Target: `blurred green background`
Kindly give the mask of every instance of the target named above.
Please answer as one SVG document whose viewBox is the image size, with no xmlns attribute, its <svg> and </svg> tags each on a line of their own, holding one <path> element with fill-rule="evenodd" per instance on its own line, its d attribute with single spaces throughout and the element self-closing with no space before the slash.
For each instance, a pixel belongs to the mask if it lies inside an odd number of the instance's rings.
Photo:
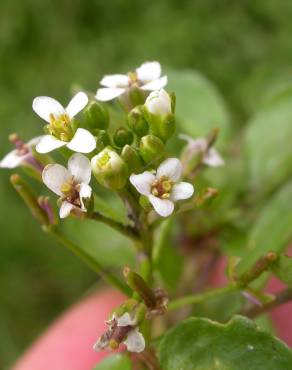
<svg viewBox="0 0 292 370">
<path fill-rule="evenodd" d="M 261 99 L 268 99 L 272 86 L 280 91 L 290 84 L 292 79 L 292 50 L 291 46 L 292 24 L 292 2 L 285 0 L 220 0 L 177 1 L 173 0 L 147 1 L 139 0 L 95 1 L 73 0 L 0 0 L 0 58 L 1 62 L 0 101 L 0 152 L 1 158 L 10 148 L 7 138 L 8 133 L 17 131 L 25 140 L 40 133 L 42 125 L 31 109 L 32 99 L 38 95 L 54 96 L 65 104 L 70 96 L 70 90 L 75 83 L 95 92 L 101 77 L 104 73 L 125 72 L 139 65 L 146 60 L 159 60 L 163 67 L 198 70 L 214 83 L 226 100 L 232 119 L 233 128 L 240 130 Z M 0 246 L 0 367 L 10 365 L 48 324 L 63 310 L 78 299 L 96 280 L 96 276 L 74 257 L 60 247 L 49 237 L 45 237 L 9 184 L 9 171 L 2 170 L 0 174 Z"/>
</svg>

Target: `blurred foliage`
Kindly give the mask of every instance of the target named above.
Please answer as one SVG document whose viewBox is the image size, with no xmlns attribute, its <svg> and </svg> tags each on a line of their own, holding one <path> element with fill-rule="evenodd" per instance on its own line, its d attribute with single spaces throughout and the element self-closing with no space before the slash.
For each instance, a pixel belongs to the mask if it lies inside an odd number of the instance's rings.
<svg viewBox="0 0 292 370">
<path fill-rule="evenodd" d="M 159 60 L 163 66 L 178 69 L 197 70 L 216 84 L 219 91 L 200 74 L 194 76 L 196 86 L 210 86 L 213 91 L 211 99 L 215 106 L 213 114 L 219 114 L 221 121 L 228 116 L 227 108 L 217 107 L 222 100 L 218 91 L 225 97 L 231 116 L 226 119 L 226 128 L 230 125 L 233 133 L 240 136 L 247 117 L 253 114 L 246 136 L 246 155 L 256 155 L 256 161 L 249 164 L 247 170 L 238 162 L 229 165 L 237 171 L 237 177 L 229 168 L 231 184 L 238 183 L 239 194 L 243 182 L 247 181 L 260 197 L 263 184 L 266 192 L 276 192 L 291 171 L 291 152 L 279 152 L 283 142 L 291 136 L 290 112 L 291 108 L 292 52 L 291 45 L 292 23 L 292 3 L 285 0 L 249 0 L 245 1 L 185 0 L 137 1 L 123 0 L 110 1 L 94 0 L 87 1 L 77 0 L 1 0 L 0 9 L 1 34 L 0 39 L 1 81 L 0 88 L 1 156 L 8 150 L 7 135 L 15 130 L 26 139 L 41 132 L 40 122 L 31 109 L 32 98 L 38 95 L 51 95 L 66 103 L 70 95 L 70 88 L 81 85 L 94 92 L 103 73 L 123 72 L 138 65 L 145 60 Z M 74 257 L 58 246 L 49 237 L 45 237 L 9 185 L 8 172 L 0 171 L 0 232 L 2 237 L 0 259 L 0 343 L 5 342 L 5 346 L 0 346 L 0 367 L 12 362 L 56 315 L 79 297 L 97 278 Z M 271 202 L 279 202 L 279 213 L 281 218 L 284 194 L 289 192 L 289 186 L 278 195 L 273 195 Z M 196 105 L 198 115 L 201 119 L 210 114 L 208 102 L 204 113 L 201 103 Z M 226 197 L 218 199 L 223 210 L 235 195 L 226 192 Z M 238 225 L 238 238 L 229 245 L 240 248 L 243 225 Z M 261 217 L 263 223 L 272 222 L 273 215 L 266 204 L 266 214 Z M 288 129 L 281 132 L 282 137 L 276 136 L 275 127 L 282 124 Z M 268 154 L 276 157 L 277 164 L 270 161 L 262 167 Z M 280 163 L 282 168 L 275 178 L 271 171 Z M 258 239 L 260 225 L 250 232 Z M 184 97 L 178 93 L 178 107 L 184 103 Z M 286 100 L 278 102 L 275 96 L 284 96 Z M 275 115 L 281 114 L 280 120 L 269 111 L 275 108 Z M 201 101 L 200 90 L 194 95 Z M 259 152 L 257 144 L 262 141 Z M 131 249 L 127 256 L 131 260 Z"/>
</svg>

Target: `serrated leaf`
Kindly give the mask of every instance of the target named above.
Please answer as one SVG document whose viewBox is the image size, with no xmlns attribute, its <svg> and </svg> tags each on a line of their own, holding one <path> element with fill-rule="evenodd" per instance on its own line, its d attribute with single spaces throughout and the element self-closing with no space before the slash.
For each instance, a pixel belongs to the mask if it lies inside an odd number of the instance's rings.
<svg viewBox="0 0 292 370">
<path fill-rule="evenodd" d="M 285 255 L 281 255 L 279 258 L 271 267 L 272 272 L 278 277 L 281 281 L 290 286 L 292 286 L 292 258 L 290 257 Z"/>
<path fill-rule="evenodd" d="M 174 91 L 176 95 L 176 115 L 179 126 L 179 130 L 192 136 L 205 136 L 210 132 L 213 127 L 220 127 L 219 144 L 224 143 L 230 135 L 230 120 L 228 112 L 223 99 L 214 85 L 202 75 L 195 71 L 189 70 L 183 71 L 168 71 L 169 82 L 167 87 L 169 91 Z"/>
<path fill-rule="evenodd" d="M 239 316 L 235 316 L 226 324 L 222 324 L 203 318 L 190 318 L 179 324 L 168 332 L 161 341 L 159 348 L 159 357 L 163 370 L 256 370 L 287 370 L 291 368 L 292 360 L 292 352 L 283 342 L 258 328 L 252 320 Z"/>
<path fill-rule="evenodd" d="M 132 368 L 130 359 L 125 355 L 119 354 L 115 354 L 110 356 L 105 359 L 92 370 L 131 370 Z"/>
<path fill-rule="evenodd" d="M 259 258 L 264 255 L 269 251 L 274 251 L 279 252 L 284 249 L 292 236 L 292 230 L 291 226 L 292 222 L 292 210 L 290 201 L 292 197 L 292 181 L 282 188 L 269 200 L 261 211 L 249 234 L 247 248 L 243 254 L 243 259 L 240 265 L 240 271 L 242 272 L 249 268 Z"/>
<path fill-rule="evenodd" d="M 274 189 L 278 186 L 290 176 L 292 171 L 292 153 L 291 148 L 292 126 L 292 91 L 275 99 L 266 105 L 253 116 L 248 125 L 245 137 L 245 148 L 247 156 L 250 188 L 254 191 L 264 194 Z"/>
</svg>

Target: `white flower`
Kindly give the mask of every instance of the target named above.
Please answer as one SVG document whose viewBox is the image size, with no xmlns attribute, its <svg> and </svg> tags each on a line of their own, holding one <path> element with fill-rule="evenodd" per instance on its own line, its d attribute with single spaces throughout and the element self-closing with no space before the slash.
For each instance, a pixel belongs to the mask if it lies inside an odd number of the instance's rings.
<svg viewBox="0 0 292 370">
<path fill-rule="evenodd" d="M 121 342 L 119 337 L 123 337 L 122 341 L 126 346 L 128 351 L 138 353 L 144 351 L 145 347 L 145 340 L 143 336 L 139 331 L 139 329 L 137 326 L 136 320 L 131 318 L 130 314 L 127 312 L 120 317 L 113 316 L 110 320 L 106 322 L 108 328 L 107 332 L 100 337 L 93 347 L 94 351 L 99 351 L 107 348 L 110 342 L 111 341 L 117 344 L 118 347 Z"/>
<path fill-rule="evenodd" d="M 10 139 L 16 148 L 7 154 L 0 162 L 0 168 L 14 168 L 23 164 L 29 164 L 35 167 L 37 165 L 41 167 L 40 163 L 34 158 L 31 149 L 36 146 L 36 145 L 40 140 L 43 136 L 36 137 L 26 143 L 23 142 L 14 134 L 10 136 Z"/>
<path fill-rule="evenodd" d="M 96 146 L 96 139 L 89 131 L 79 127 L 74 134 L 72 129 L 71 122 L 72 118 L 80 112 L 88 103 L 88 98 L 86 94 L 82 92 L 78 92 L 71 100 L 66 108 L 65 108 L 56 100 L 50 97 L 44 96 L 36 97 L 33 101 L 32 108 L 39 116 L 49 123 L 48 128 L 51 135 L 44 135 L 39 142 L 36 147 L 37 152 L 42 153 L 47 153 L 55 149 L 65 146 L 67 146 L 70 150 L 83 153 L 88 153 L 93 151 Z"/>
<path fill-rule="evenodd" d="M 155 90 L 159 89 L 163 87 L 167 84 L 167 76 L 161 77 L 161 69 L 160 62 L 147 62 L 142 64 L 135 72 L 131 72 L 127 75 L 121 74 L 108 75 L 104 76 L 100 82 L 101 85 L 106 87 L 97 90 L 96 99 L 100 101 L 108 101 L 113 99 L 123 94 L 128 91 L 132 87 L 137 87 L 142 90 L 149 91 Z"/>
<path fill-rule="evenodd" d="M 57 164 L 50 164 L 45 167 L 42 174 L 43 181 L 48 188 L 61 197 L 62 202 L 59 214 L 61 219 L 68 216 L 72 210 L 76 210 L 86 212 L 86 209 L 84 205 L 83 199 L 91 197 L 92 190 L 89 184 L 91 177 L 91 168 L 89 159 L 80 153 L 75 153 L 70 158 L 68 162 L 68 169 L 61 165 Z"/>
<path fill-rule="evenodd" d="M 167 115 L 172 113 L 171 108 L 171 99 L 169 95 L 164 89 L 159 89 L 161 90 L 157 90 L 150 93 L 145 102 L 145 106 L 146 106 L 149 112 L 155 115 Z"/>
<path fill-rule="evenodd" d="M 147 196 L 155 210 L 160 216 L 165 217 L 169 216 L 174 211 L 174 202 L 179 200 L 188 199 L 193 195 L 194 189 L 192 184 L 185 182 L 178 182 L 182 172 L 182 166 L 180 161 L 175 158 L 169 158 L 160 164 L 155 175 L 147 170 L 141 174 L 132 174 L 130 177 L 130 181 L 140 194 Z"/>
<path fill-rule="evenodd" d="M 186 162 L 188 162 L 191 158 L 192 157 L 198 153 L 201 153 L 206 151 L 207 147 L 208 144 L 206 139 L 202 138 L 194 139 L 189 136 L 184 134 L 180 134 L 179 137 L 182 139 L 187 141 L 187 145 L 185 149 L 185 154 L 184 154 Z M 209 166 L 215 167 L 222 166 L 225 164 L 224 160 L 219 153 L 215 148 L 212 147 L 208 149 L 208 150 L 205 154 L 203 159 L 203 163 Z"/>
</svg>

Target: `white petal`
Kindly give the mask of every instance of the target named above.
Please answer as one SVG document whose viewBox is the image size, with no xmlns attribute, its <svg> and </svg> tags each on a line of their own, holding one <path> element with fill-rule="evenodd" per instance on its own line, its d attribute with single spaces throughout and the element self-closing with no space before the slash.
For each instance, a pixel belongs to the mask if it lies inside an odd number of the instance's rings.
<svg viewBox="0 0 292 370">
<path fill-rule="evenodd" d="M 159 89 L 161 90 L 156 90 L 151 92 L 147 98 L 145 102 L 145 106 L 146 106 L 149 112 L 155 115 L 167 115 L 171 113 L 171 99 L 169 95 L 164 89 Z"/>
<path fill-rule="evenodd" d="M 131 184 L 135 187 L 138 192 L 143 195 L 148 195 L 150 194 L 151 186 L 155 179 L 155 177 L 151 172 L 147 171 L 137 175 L 133 174 L 130 176 L 130 180 Z"/>
<path fill-rule="evenodd" d="M 36 146 L 36 150 L 37 152 L 42 154 L 50 152 L 67 144 L 67 143 L 58 139 L 51 135 L 43 135 L 37 144 Z"/>
<path fill-rule="evenodd" d="M 171 194 L 171 200 L 175 201 L 179 200 L 186 199 L 190 198 L 193 194 L 194 193 L 194 189 L 193 185 L 187 182 L 181 182 L 179 183 L 174 185 Z"/>
<path fill-rule="evenodd" d="M 26 143 L 26 145 L 28 145 L 30 147 L 36 146 L 41 139 L 42 138 L 46 135 L 42 135 L 37 137 L 31 139 L 31 140 Z"/>
<path fill-rule="evenodd" d="M 72 177 L 71 173 L 66 168 L 59 164 L 48 164 L 44 169 L 42 173 L 42 178 L 45 185 L 51 190 L 58 195 L 61 196 L 63 195 L 61 189 L 62 186 L 65 182 L 69 181 Z"/>
<path fill-rule="evenodd" d="M 208 165 L 213 167 L 222 166 L 225 164 L 224 160 L 220 155 L 216 149 L 212 148 L 208 150 L 208 151 L 204 157 L 203 162 Z"/>
<path fill-rule="evenodd" d="M 166 85 L 168 81 L 167 76 L 164 76 L 160 78 L 152 81 L 142 86 L 141 87 L 142 90 L 150 91 L 154 90 L 158 90 L 162 88 Z"/>
<path fill-rule="evenodd" d="M 69 216 L 71 211 L 74 208 L 78 208 L 76 207 L 72 204 L 66 201 L 65 201 L 63 202 L 62 203 L 62 204 L 60 208 L 59 213 L 60 218 L 65 218 Z"/>
<path fill-rule="evenodd" d="M 90 161 L 87 157 L 82 154 L 78 153 L 76 153 L 72 155 L 68 161 L 68 168 L 71 173 L 74 177 L 77 183 L 81 184 L 82 183 L 89 184 L 91 177 L 91 166 Z"/>
<path fill-rule="evenodd" d="M 146 83 L 159 78 L 161 74 L 161 66 L 159 62 L 153 61 L 155 62 L 147 62 L 143 63 L 140 67 L 136 69 L 137 76 L 139 81 L 144 82 Z"/>
<path fill-rule="evenodd" d="M 79 152 L 82 153 L 89 153 L 93 151 L 96 147 L 96 140 L 95 138 L 89 131 L 82 128 L 78 128 L 73 138 L 67 145 L 67 147 L 73 151 Z"/>
<path fill-rule="evenodd" d="M 113 88 L 127 88 L 129 85 L 129 79 L 128 75 L 120 74 L 114 74 L 112 75 L 105 75 L 100 82 L 101 85 L 106 87 Z"/>
<path fill-rule="evenodd" d="M 160 216 L 164 217 L 168 217 L 173 212 L 174 208 L 174 204 L 171 200 L 165 199 L 161 199 L 150 194 L 148 197 L 155 210 Z"/>
<path fill-rule="evenodd" d="M 119 327 L 130 326 L 136 325 L 136 320 L 132 319 L 129 313 L 127 312 L 122 315 L 122 316 L 117 319 L 117 324 Z"/>
<path fill-rule="evenodd" d="M 129 332 L 125 341 L 124 342 L 125 346 L 126 345 L 128 351 L 138 353 L 144 351 L 145 347 L 145 341 L 143 336 L 138 330 L 138 328 L 135 328 Z"/>
<path fill-rule="evenodd" d="M 66 111 L 70 119 L 74 117 L 76 115 L 86 106 L 88 102 L 88 98 L 86 94 L 83 92 L 79 92 L 73 97 L 66 108 Z"/>
<path fill-rule="evenodd" d="M 13 150 L 4 157 L 0 162 L 0 168 L 14 168 L 20 165 L 26 157 L 27 155 L 19 155 L 17 154 L 17 150 Z M 27 154 L 29 155 L 31 154 Z"/>
<path fill-rule="evenodd" d="M 126 90 L 125 88 L 100 88 L 99 90 L 98 88 L 96 95 L 96 99 L 100 101 L 109 101 L 123 94 Z"/>
<path fill-rule="evenodd" d="M 86 209 L 84 205 L 83 199 L 86 198 L 90 198 L 92 193 L 92 189 L 89 185 L 85 183 L 81 183 L 80 186 L 79 196 L 81 205 L 81 209 L 82 211 L 86 211 Z"/>
<path fill-rule="evenodd" d="M 33 101 L 32 107 L 35 112 L 42 118 L 48 122 L 50 123 L 50 114 L 52 114 L 57 117 L 61 114 L 62 114 L 66 113 L 64 108 L 58 101 L 53 98 L 45 96 L 39 96 L 41 97 L 36 97 Z"/>
<path fill-rule="evenodd" d="M 180 161 L 176 158 L 171 158 L 167 159 L 161 163 L 157 170 L 157 176 L 156 176 L 158 179 L 163 176 L 164 176 L 175 182 L 176 181 L 181 177 L 182 171 L 182 166 Z"/>
</svg>

